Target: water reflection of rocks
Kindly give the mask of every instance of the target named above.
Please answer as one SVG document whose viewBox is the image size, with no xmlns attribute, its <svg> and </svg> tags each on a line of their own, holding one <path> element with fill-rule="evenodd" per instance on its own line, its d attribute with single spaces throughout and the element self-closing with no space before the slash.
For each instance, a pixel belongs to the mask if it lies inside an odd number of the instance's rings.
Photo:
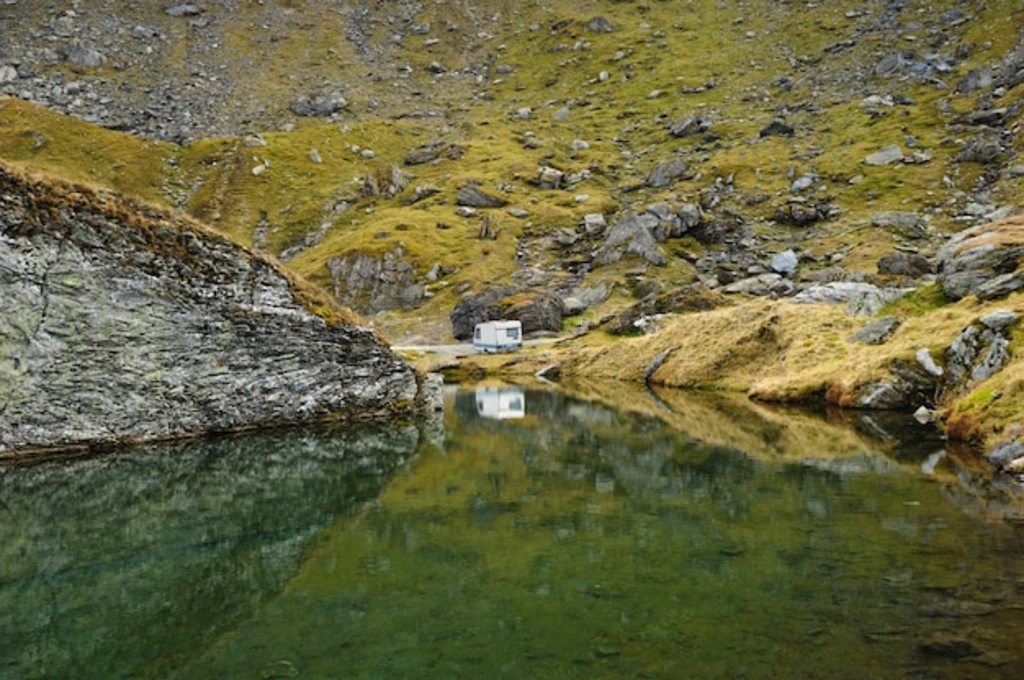
<svg viewBox="0 0 1024 680">
<path fill-rule="evenodd" d="M 0 470 L 0 674 L 5 677 L 102 677 L 163 676 L 250 613 L 262 601 L 278 593 L 298 569 L 307 542 L 337 518 L 354 512 L 377 495 L 397 467 L 415 453 L 419 435 L 414 427 L 399 427 L 386 430 L 301 430 L 150 447 L 125 455 Z"/>
<path fill-rule="evenodd" d="M 705 458 L 713 450 L 741 465 L 756 460 L 785 461 L 841 475 L 874 473 L 926 474 L 939 480 L 958 504 L 989 517 L 1024 521 L 1024 502 L 1015 485 L 999 483 L 986 473 L 987 467 L 973 465 L 973 452 L 945 441 L 934 427 L 921 424 L 900 413 L 800 409 L 759 404 L 734 395 L 704 394 L 668 389 L 648 390 L 631 384 L 598 382 L 563 385 L 559 392 L 546 389 L 528 390 L 516 385 L 489 385 L 448 393 L 452 413 L 463 428 L 509 428 L 507 434 L 522 444 L 530 466 L 548 472 L 558 471 L 575 480 L 588 476 L 603 489 L 668 492 L 686 487 L 687 481 L 674 478 L 672 471 L 681 452 L 692 451 Z M 527 415 L 527 400 L 532 421 L 517 423 Z M 634 437 L 622 437 L 622 432 L 634 432 Z"/>
</svg>

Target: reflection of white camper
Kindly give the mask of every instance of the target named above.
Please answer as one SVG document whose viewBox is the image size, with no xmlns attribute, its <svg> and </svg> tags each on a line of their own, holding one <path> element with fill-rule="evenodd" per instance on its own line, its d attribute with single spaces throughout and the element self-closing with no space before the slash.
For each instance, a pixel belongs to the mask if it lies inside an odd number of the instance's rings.
<svg viewBox="0 0 1024 680">
<path fill-rule="evenodd" d="M 515 387 L 500 388 L 486 387 L 477 389 L 475 394 L 478 414 L 484 418 L 503 420 L 523 418 L 526 414 L 525 405 L 525 393 L 521 388 Z"/>
<path fill-rule="evenodd" d="M 488 352 L 509 351 L 522 347 L 522 323 L 518 321 L 493 321 L 477 324 L 475 328 L 473 345 L 475 350 Z"/>
</svg>

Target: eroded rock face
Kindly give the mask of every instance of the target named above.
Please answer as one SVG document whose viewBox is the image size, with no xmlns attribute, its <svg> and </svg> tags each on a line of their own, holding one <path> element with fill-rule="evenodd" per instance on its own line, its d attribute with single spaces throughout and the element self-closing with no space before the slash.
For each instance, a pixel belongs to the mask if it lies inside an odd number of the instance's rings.
<svg viewBox="0 0 1024 680">
<path fill-rule="evenodd" d="M 371 419 L 412 412 L 418 389 L 413 369 L 393 355 L 370 331 L 339 321 L 327 322 L 299 302 L 305 294 L 273 264 L 196 225 L 176 221 L 155 210 L 75 186 L 26 180 L 0 165 L 0 321 L 0 455 L 20 450 L 142 440 L 324 418 Z"/>
<path fill-rule="evenodd" d="M 361 312 L 374 313 L 381 311 L 399 309 L 409 310 L 417 308 L 424 301 L 425 291 L 424 284 L 418 280 L 414 267 L 404 259 L 405 254 L 401 246 L 379 257 L 356 253 L 328 260 L 327 265 L 332 277 L 334 293 L 342 303 Z"/>
</svg>

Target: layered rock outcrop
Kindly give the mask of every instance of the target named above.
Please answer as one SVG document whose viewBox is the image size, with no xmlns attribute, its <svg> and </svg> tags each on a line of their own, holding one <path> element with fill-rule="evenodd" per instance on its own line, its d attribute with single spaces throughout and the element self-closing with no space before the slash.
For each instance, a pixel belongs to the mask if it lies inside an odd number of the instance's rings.
<svg viewBox="0 0 1024 680">
<path fill-rule="evenodd" d="M 63 183 L 30 179 L 0 166 L 0 456 L 24 450 L 155 439 L 317 419 L 375 419 L 413 413 L 417 395 L 416 373 L 344 310 L 332 308 L 324 295 L 291 278 L 273 262 L 195 224 L 113 195 Z"/>
</svg>

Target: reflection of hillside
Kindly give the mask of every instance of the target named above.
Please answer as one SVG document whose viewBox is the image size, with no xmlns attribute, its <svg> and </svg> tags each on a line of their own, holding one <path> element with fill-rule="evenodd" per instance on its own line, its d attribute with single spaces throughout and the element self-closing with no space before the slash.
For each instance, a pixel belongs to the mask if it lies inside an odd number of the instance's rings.
<svg viewBox="0 0 1024 680">
<path fill-rule="evenodd" d="M 900 466 L 882 452 L 898 448 L 896 444 L 865 436 L 846 423 L 830 423 L 817 415 L 791 409 L 784 412 L 731 397 L 695 395 L 677 390 L 665 390 L 655 394 L 631 384 L 599 383 L 569 386 L 562 392 L 536 390 L 527 393 L 529 424 L 488 422 L 479 418 L 473 408 L 472 393 L 458 393 L 454 410 L 464 431 L 499 433 L 495 446 L 510 446 L 512 441 L 519 443 L 531 470 L 564 473 L 570 477 L 612 475 L 619 485 L 637 492 L 676 493 L 694 481 L 687 477 L 702 466 L 739 468 L 748 467 L 755 458 L 808 464 L 836 474 L 892 472 Z M 925 441 L 915 448 L 919 455 L 930 453 Z M 676 474 L 685 464 L 687 474 Z"/>
<path fill-rule="evenodd" d="M 352 521 L 335 523 L 322 534 L 288 587 L 188 668 L 190 677 L 256 676 L 283 657 L 304 677 L 331 677 L 344 668 L 366 677 L 837 677 L 856 660 L 859 677 L 941 676 L 948 666 L 915 656 L 918 642 L 964 625 L 960 611 L 985 611 L 992 632 L 984 646 L 1003 654 L 1008 664 L 1021 663 L 1017 632 L 1020 541 L 1007 526 L 983 525 L 948 501 L 941 488 L 880 455 L 840 457 L 748 456 L 737 449 L 704 444 L 657 418 L 549 391 L 526 391 L 527 420 L 498 421 L 478 415 L 473 391 L 450 393 L 445 454 L 426 452 L 389 484 L 372 510 Z"/>
<path fill-rule="evenodd" d="M 294 430 L 262 435 L 150 447 L 130 455 L 0 470 L 0 603 L 0 674 L 12 677 L 97 677 L 162 676 L 220 633 L 231 628 L 261 601 L 280 591 L 299 566 L 307 542 L 338 516 L 348 515 L 376 496 L 398 465 L 414 453 L 418 436 L 415 428 L 395 428 L 385 431 Z"/>
</svg>

